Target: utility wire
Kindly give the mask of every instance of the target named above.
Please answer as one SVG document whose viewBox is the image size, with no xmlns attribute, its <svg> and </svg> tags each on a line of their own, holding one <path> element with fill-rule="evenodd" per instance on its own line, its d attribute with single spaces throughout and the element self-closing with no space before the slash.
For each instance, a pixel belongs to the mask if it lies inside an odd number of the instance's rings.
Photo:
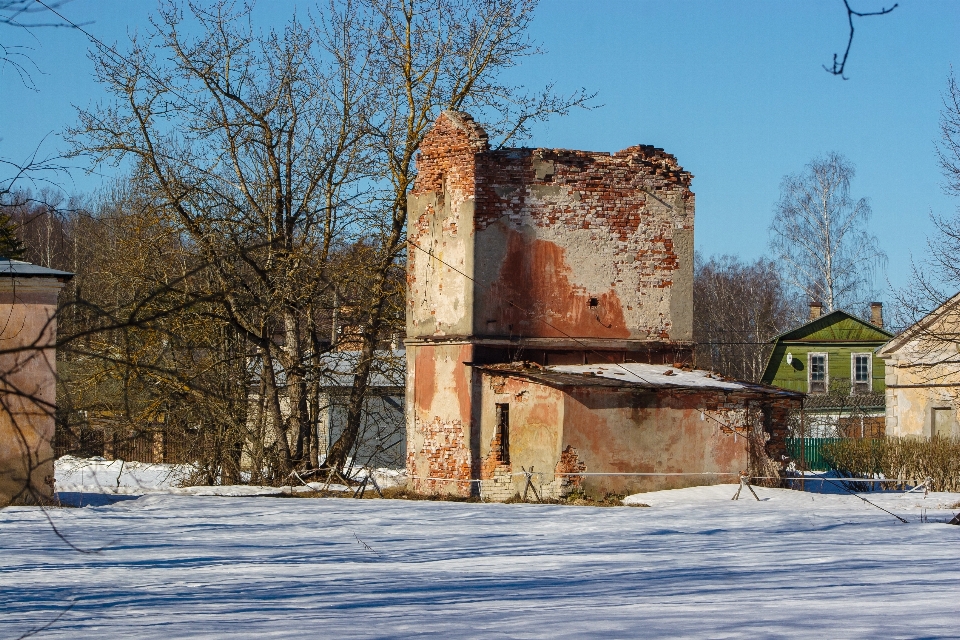
<svg viewBox="0 0 960 640">
<path fill-rule="evenodd" d="M 105 53 L 111 54 L 115 63 L 123 63 L 127 58 L 113 48 L 107 45 L 80 25 L 74 22 L 52 7 L 41 0 L 33 0 L 82 33 L 98 46 Z M 154 82 L 159 86 L 186 102 L 186 98 L 168 85 L 158 77 L 150 73 L 148 68 L 144 67 L 144 75 Z"/>
<path fill-rule="evenodd" d="M 637 373 L 628 369 L 621 364 L 614 361 L 609 355 L 601 353 L 593 349 L 577 338 L 571 335 L 544 319 L 534 312 L 524 308 L 512 301 L 508 299 L 507 303 L 527 315 L 536 320 L 541 322 L 565 337 L 575 342 L 586 350 L 608 360 L 610 364 L 618 367 L 622 369 L 628 374 L 636 377 L 649 385 L 654 386 L 649 380 L 647 380 Z M 431 250 L 425 249 L 407 237 L 407 243 L 454 271 L 475 284 L 479 284 L 474 278 L 453 266 L 437 256 Z"/>
<path fill-rule="evenodd" d="M 591 348 L 580 340 L 564 331 L 531 311 L 522 307 L 511 300 L 507 300 L 509 304 L 525 314 L 545 324 L 565 337 L 577 343 L 588 351 L 606 359 L 609 363 L 622 369 L 628 374 L 634 376 L 649 385 L 654 386 L 651 382 L 639 374 L 626 368 L 613 360 L 609 355 L 601 353 Z M 115 55 L 116 59 L 124 60 L 120 54 L 87 31 L 41 0 L 34 0 L 39 4 L 78 30 L 104 50 Z M 412 246 L 426 254 L 477 285 L 475 279 L 438 257 L 431 251 L 424 248 L 407 237 L 406 241 Z M 729 425 L 723 425 L 729 429 Z M 708 416 L 715 420 L 712 416 Z"/>
<path fill-rule="evenodd" d="M 634 376 L 649 385 L 656 386 L 639 374 L 626 368 L 621 364 L 614 361 L 606 354 L 601 353 L 593 349 L 577 338 L 562 330 L 533 312 L 520 306 L 511 300 L 506 300 L 510 305 L 536 320 L 540 321 L 564 336 L 574 341 L 588 351 L 608 360 L 611 365 L 621 368 L 628 374 Z M 454 271 L 475 284 L 479 284 L 475 279 L 437 256 L 430 250 L 424 248 L 407 237 L 405 242 Z M 725 423 L 713 416 L 702 408 L 700 414 L 712 420 L 726 430 L 737 432 L 735 427 Z M 749 438 L 750 434 L 744 436 Z"/>
</svg>

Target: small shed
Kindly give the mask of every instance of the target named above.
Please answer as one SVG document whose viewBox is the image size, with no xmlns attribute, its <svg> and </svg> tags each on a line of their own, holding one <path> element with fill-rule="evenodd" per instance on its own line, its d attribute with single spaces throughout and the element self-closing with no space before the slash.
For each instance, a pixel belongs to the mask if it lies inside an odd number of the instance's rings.
<svg viewBox="0 0 960 640">
<path fill-rule="evenodd" d="M 748 469 L 753 476 L 777 478 L 786 461 L 785 438 L 788 412 L 799 407 L 803 395 L 751 383 L 728 380 L 711 372 L 646 363 L 543 366 L 527 363 L 473 366 L 479 374 L 478 456 L 481 497 L 500 501 L 533 489 L 542 498 L 560 498 L 574 491 L 600 496 L 733 481 L 739 472 Z"/>
<path fill-rule="evenodd" d="M 54 487 L 54 455 L 52 446 L 55 428 L 56 380 L 57 298 L 60 290 L 73 274 L 43 267 L 18 260 L 0 259 L 0 389 L 0 506 L 12 503 L 40 503 L 52 499 Z"/>
</svg>

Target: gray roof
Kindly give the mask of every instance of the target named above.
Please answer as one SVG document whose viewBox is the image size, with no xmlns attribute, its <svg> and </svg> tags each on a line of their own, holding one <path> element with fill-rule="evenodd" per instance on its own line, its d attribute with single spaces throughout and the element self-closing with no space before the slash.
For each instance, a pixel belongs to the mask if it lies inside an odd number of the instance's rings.
<svg viewBox="0 0 960 640">
<path fill-rule="evenodd" d="M 74 275 L 73 273 L 51 269 L 23 261 L 4 258 L 0 258 L 0 277 L 8 277 L 29 278 L 38 277 L 57 278 L 63 280 L 70 280 Z"/>
<path fill-rule="evenodd" d="M 677 369 L 671 366 L 640 363 L 624 363 L 597 365 L 570 365 L 542 366 L 529 363 L 511 363 L 492 365 L 471 364 L 477 369 L 494 374 L 527 378 L 546 385 L 560 388 L 569 387 L 597 387 L 628 388 L 651 391 L 666 390 L 682 392 L 710 392 L 746 394 L 760 397 L 800 399 L 804 394 L 766 385 L 728 379 L 708 371 Z"/>
<path fill-rule="evenodd" d="M 403 349 L 389 351 L 378 350 L 375 355 L 375 361 L 368 382 L 369 387 L 373 390 L 402 390 L 405 382 L 405 353 Z M 335 351 L 323 354 L 320 359 L 324 371 L 320 375 L 320 386 L 329 391 L 336 389 L 348 389 L 352 387 L 355 369 L 361 352 L 353 351 Z"/>
</svg>

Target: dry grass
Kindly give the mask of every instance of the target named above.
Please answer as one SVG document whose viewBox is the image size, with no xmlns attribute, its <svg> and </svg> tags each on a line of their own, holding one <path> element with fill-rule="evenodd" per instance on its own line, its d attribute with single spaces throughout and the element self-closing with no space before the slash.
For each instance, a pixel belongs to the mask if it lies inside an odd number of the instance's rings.
<svg viewBox="0 0 960 640">
<path fill-rule="evenodd" d="M 572 493 L 564 499 L 541 500 L 539 504 L 550 504 L 576 506 L 607 507 L 650 507 L 646 504 L 637 503 L 624 505 L 622 501 L 625 496 L 620 494 L 607 494 L 601 497 L 592 497 L 579 493 Z M 476 496 L 467 497 L 443 494 L 422 494 L 414 492 L 402 487 L 390 487 L 382 490 L 382 499 L 422 501 L 434 501 L 472 503 L 478 503 L 482 501 Z M 353 498 L 353 493 L 349 492 L 319 491 L 282 494 L 287 498 Z M 517 494 L 512 499 L 506 500 L 505 504 L 537 503 L 535 499 L 529 499 L 525 501 Z M 372 488 L 368 488 L 363 494 L 362 499 L 380 499 L 380 495 Z"/>
<path fill-rule="evenodd" d="M 930 491 L 960 491 L 960 439 L 937 437 L 929 440 L 913 438 L 885 438 L 873 440 L 861 439 L 842 440 L 825 446 L 824 455 L 830 466 L 838 475 L 852 478 L 873 477 L 881 474 L 886 478 L 898 478 L 909 484 L 917 485 L 929 477 L 931 481 Z"/>
</svg>

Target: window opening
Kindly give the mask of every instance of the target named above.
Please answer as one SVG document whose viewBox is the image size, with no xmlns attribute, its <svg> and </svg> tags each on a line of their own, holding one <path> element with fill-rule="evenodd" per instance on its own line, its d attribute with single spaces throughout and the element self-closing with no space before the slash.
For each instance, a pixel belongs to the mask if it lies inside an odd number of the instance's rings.
<svg viewBox="0 0 960 640">
<path fill-rule="evenodd" d="M 854 354 L 853 359 L 853 387 L 855 392 L 870 392 L 870 354 Z"/>
<path fill-rule="evenodd" d="M 826 354 L 810 354 L 810 369 L 809 393 L 825 393 L 827 384 L 826 381 Z"/>
<path fill-rule="evenodd" d="M 952 436 L 953 410 L 949 408 L 934 408 L 932 412 L 932 416 L 933 427 L 931 431 L 934 437 L 939 437 L 948 438 Z"/>
<path fill-rule="evenodd" d="M 496 406 L 496 433 L 499 444 L 498 458 L 504 464 L 510 464 L 509 453 L 509 404 L 505 403 L 498 403 Z"/>
</svg>

